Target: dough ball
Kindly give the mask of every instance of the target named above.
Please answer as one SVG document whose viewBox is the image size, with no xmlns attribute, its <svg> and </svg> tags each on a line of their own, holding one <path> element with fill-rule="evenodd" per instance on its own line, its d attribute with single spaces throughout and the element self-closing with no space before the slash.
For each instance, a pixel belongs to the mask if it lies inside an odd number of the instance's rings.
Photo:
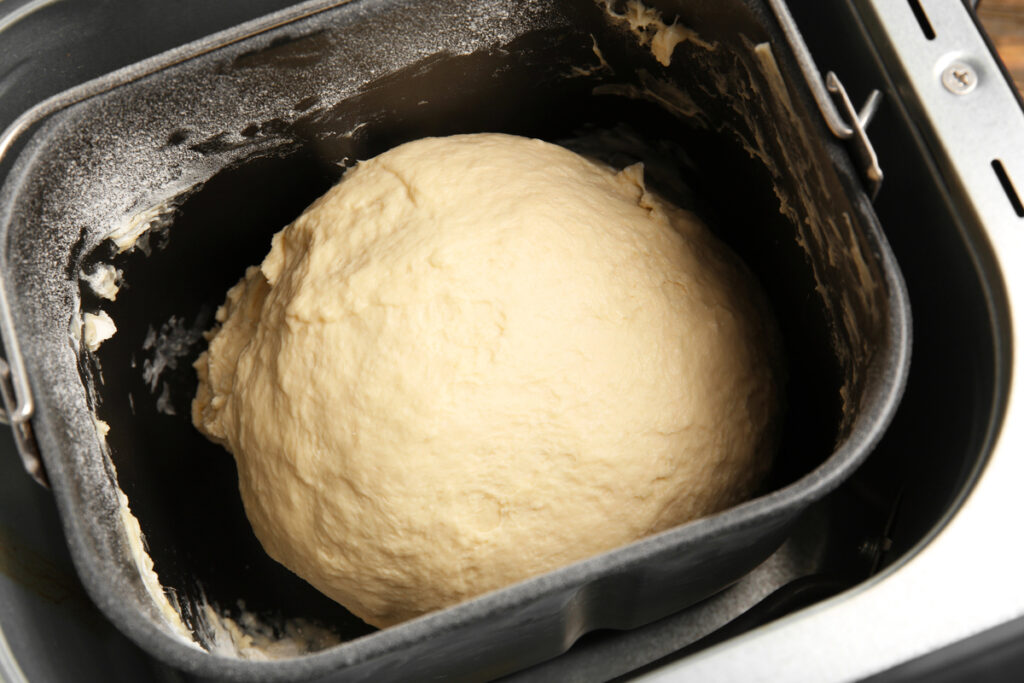
<svg viewBox="0 0 1024 683">
<path fill-rule="evenodd" d="M 640 164 L 617 172 L 553 144 L 506 135 L 482 134 L 415 140 L 358 165 L 273 239 L 270 254 L 228 293 L 207 351 L 196 362 L 200 383 L 192 414 L 197 428 L 235 454 L 246 515 L 267 553 L 372 625 L 388 626 L 579 560 L 736 504 L 752 493 L 768 466 L 779 404 L 775 329 L 750 275 L 693 214 L 672 207 L 645 189 Z"/>
</svg>

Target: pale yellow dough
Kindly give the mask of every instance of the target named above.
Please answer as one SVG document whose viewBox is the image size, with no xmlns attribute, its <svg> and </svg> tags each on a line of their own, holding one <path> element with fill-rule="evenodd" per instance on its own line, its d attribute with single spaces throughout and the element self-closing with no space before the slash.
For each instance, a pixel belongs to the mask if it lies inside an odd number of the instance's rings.
<svg viewBox="0 0 1024 683">
<path fill-rule="evenodd" d="M 775 329 L 749 274 L 691 213 L 671 207 L 646 190 L 639 164 L 618 173 L 550 143 L 505 135 L 480 134 L 418 140 L 361 163 L 274 238 L 269 255 L 228 293 L 207 351 L 196 362 L 200 383 L 192 414 L 198 428 L 235 454 L 242 497 L 254 531 L 270 555 L 372 625 L 385 626 L 476 596 L 733 505 L 751 494 L 769 465 L 779 405 Z"/>
</svg>

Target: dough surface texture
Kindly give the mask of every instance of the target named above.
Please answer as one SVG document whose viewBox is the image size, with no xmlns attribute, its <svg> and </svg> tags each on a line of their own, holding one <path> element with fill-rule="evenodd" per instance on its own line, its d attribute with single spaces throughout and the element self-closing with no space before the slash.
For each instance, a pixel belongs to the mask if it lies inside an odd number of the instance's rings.
<svg viewBox="0 0 1024 683">
<path fill-rule="evenodd" d="M 780 404 L 775 324 L 749 273 L 694 215 L 669 205 L 645 189 L 640 164 L 618 172 L 546 142 L 497 133 L 419 139 L 361 163 L 274 238 L 268 256 L 229 291 L 207 349 L 195 363 L 200 380 L 192 417 L 199 430 L 235 455 L 247 518 L 268 554 L 373 626 L 390 625 L 562 566 L 736 504 L 752 494 L 769 465 Z"/>
</svg>

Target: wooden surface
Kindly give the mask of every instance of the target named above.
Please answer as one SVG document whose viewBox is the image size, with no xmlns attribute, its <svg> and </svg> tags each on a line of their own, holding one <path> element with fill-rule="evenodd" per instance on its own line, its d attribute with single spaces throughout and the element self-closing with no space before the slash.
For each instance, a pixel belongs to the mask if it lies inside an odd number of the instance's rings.
<svg viewBox="0 0 1024 683">
<path fill-rule="evenodd" d="M 1010 72 L 1019 90 L 1024 92 L 1024 0 L 981 0 L 978 9 L 979 19 L 993 41 L 1000 56 Z"/>
</svg>

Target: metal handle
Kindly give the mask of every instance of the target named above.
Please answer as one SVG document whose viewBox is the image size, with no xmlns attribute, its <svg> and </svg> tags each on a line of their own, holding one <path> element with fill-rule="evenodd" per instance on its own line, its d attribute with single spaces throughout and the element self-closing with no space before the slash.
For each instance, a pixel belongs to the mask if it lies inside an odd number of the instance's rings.
<svg viewBox="0 0 1024 683">
<path fill-rule="evenodd" d="M 4 409 L 0 415 L 0 421 L 10 425 L 16 448 L 26 470 L 38 483 L 48 488 L 49 483 L 30 422 L 35 407 L 30 385 L 21 350 L 15 331 L 4 278 L 0 275 L 0 334 L 5 358 L 0 358 L 0 392 Z M 19 118 L 0 138 L 0 163 L 5 158 L 15 139 L 35 121 L 27 114 Z"/>
<path fill-rule="evenodd" d="M 834 72 L 829 71 L 824 80 L 784 0 L 767 0 L 779 24 L 823 118 L 830 131 L 838 138 L 852 141 L 854 152 L 867 184 L 869 196 L 874 199 L 880 189 L 883 177 L 876 153 L 866 133 L 866 128 L 877 111 L 882 94 L 879 90 L 872 90 L 860 112 L 854 107 L 843 84 Z M 837 95 L 842 103 L 845 117 L 839 112 L 830 93 Z"/>
<path fill-rule="evenodd" d="M 26 470 L 38 483 L 48 488 L 49 483 L 30 422 L 35 408 L 29 379 L 16 333 L 8 297 L 5 278 L 0 275 L 0 334 L 5 358 L 0 359 L 0 394 L 2 398 L 4 411 L 0 417 L 0 421 L 10 425 L 17 449 Z M 0 163 L 5 159 L 14 142 L 22 133 L 51 112 L 41 105 L 38 113 L 33 109 L 19 117 L 0 137 Z"/>
<path fill-rule="evenodd" d="M 11 418 L 9 423 L 7 417 L 15 414 L 17 401 L 13 389 L 11 369 L 5 360 L 0 359 L 0 393 L 6 413 L 0 416 L 0 421 L 10 424 L 16 447 L 26 470 L 35 480 L 43 486 L 49 488 L 49 482 L 41 459 L 28 416 L 18 422 Z M 31 400 L 29 406 L 31 416 Z"/>
<path fill-rule="evenodd" d="M 25 423 L 32 417 L 34 410 L 34 403 L 28 378 L 17 339 L 4 284 L 0 277 L 0 335 L 2 335 L 5 355 L 10 361 L 5 361 L 0 371 L 4 404 L 6 413 L 0 420 L 13 426 Z M 0 158 L 2 158 L 2 149 L 0 149 Z"/>
</svg>

